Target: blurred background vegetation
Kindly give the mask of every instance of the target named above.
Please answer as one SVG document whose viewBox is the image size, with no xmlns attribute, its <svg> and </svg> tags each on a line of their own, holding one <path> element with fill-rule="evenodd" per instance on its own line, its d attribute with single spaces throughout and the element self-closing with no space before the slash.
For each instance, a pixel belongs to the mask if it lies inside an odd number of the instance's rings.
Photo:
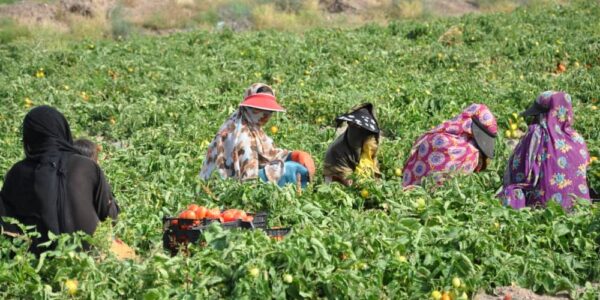
<svg viewBox="0 0 600 300">
<path fill-rule="evenodd" d="M 197 29 L 242 31 L 269 29 L 299 32 L 316 27 L 354 27 L 369 23 L 386 24 L 391 21 L 402 19 L 425 19 L 470 14 L 501 12 L 510 11 L 520 6 L 536 6 L 566 3 L 555 0 L 0 0 L 0 43 L 7 43 L 16 39 L 42 39 L 55 40 L 59 37 L 73 39 L 92 38 L 104 38 L 125 39 L 132 35 L 149 34 L 166 34 Z"/>
</svg>

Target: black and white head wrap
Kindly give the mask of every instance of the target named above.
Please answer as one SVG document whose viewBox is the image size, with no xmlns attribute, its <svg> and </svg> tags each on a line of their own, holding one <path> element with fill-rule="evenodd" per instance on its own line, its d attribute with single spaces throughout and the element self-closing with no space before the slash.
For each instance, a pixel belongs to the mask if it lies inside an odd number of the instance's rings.
<svg viewBox="0 0 600 300">
<path fill-rule="evenodd" d="M 354 110 L 349 113 L 339 116 L 335 119 L 338 123 L 345 122 L 351 123 L 356 125 L 373 133 L 378 134 L 380 131 L 378 124 L 373 112 L 373 105 L 370 103 L 366 103 L 360 105 Z"/>
</svg>

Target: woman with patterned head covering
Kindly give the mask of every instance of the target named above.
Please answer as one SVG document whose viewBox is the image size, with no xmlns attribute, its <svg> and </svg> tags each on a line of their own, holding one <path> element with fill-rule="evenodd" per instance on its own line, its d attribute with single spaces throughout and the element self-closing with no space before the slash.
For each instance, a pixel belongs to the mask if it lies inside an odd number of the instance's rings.
<svg viewBox="0 0 600 300">
<path fill-rule="evenodd" d="M 352 184 L 351 175 L 356 174 L 360 178 L 371 178 L 380 174 L 376 156 L 379 144 L 380 132 L 372 103 L 365 103 L 351 109 L 353 111 L 335 118 L 338 125 L 344 122 L 348 124 L 345 131 L 331 144 L 326 153 L 323 173 L 326 182 L 336 181 L 348 186 Z"/>
<path fill-rule="evenodd" d="M 453 173 L 467 173 L 483 171 L 487 166 L 487 159 L 492 159 L 494 155 L 495 138 L 497 133 L 497 126 L 496 119 L 485 104 L 472 104 L 456 117 L 443 123 L 419 137 L 412 147 L 410 155 L 404 167 L 403 174 L 403 186 L 406 187 L 421 184 L 422 179 L 431 175 L 436 183 L 441 184 L 447 176 Z"/>
<path fill-rule="evenodd" d="M 589 155 L 585 141 L 572 127 L 573 119 L 571 96 L 563 92 L 545 91 L 534 102 L 522 115 L 531 118 L 527 133 L 523 136 L 510 157 L 504 176 L 503 188 L 499 195 L 504 205 L 518 209 L 528 206 L 544 206 L 549 201 L 555 201 L 565 208 L 571 208 L 576 198 L 590 199 L 589 191 L 586 179 L 586 171 L 589 161 Z"/>
<path fill-rule="evenodd" d="M 314 162 L 308 153 L 301 151 L 291 151 L 275 147 L 271 138 L 266 135 L 263 128 L 270 118 L 273 112 L 282 112 L 286 111 L 277 102 L 273 89 L 269 86 L 261 83 L 255 83 L 244 92 L 244 100 L 239 107 L 221 127 L 210 145 L 200 173 L 200 178 L 207 180 L 215 170 L 223 178 L 233 178 L 243 181 L 259 178 L 264 181 L 273 182 L 281 186 L 290 183 L 296 183 L 299 178 L 302 186 L 306 186 L 315 171 Z"/>
</svg>

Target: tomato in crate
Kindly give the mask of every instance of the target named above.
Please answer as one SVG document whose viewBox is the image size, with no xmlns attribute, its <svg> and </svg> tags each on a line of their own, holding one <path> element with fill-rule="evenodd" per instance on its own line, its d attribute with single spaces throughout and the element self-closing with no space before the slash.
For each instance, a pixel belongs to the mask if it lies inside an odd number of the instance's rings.
<svg viewBox="0 0 600 300">
<path fill-rule="evenodd" d="M 189 244 L 199 243 L 201 239 L 200 238 L 202 234 L 203 228 L 197 224 L 198 220 L 191 219 L 171 218 L 163 218 L 163 247 L 173 255 L 177 254 L 180 249 L 185 247 Z"/>
</svg>

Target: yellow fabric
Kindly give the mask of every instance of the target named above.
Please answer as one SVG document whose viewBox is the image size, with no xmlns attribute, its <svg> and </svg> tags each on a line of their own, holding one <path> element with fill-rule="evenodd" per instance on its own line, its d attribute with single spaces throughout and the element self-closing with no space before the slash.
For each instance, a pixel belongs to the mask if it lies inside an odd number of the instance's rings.
<svg viewBox="0 0 600 300">
<path fill-rule="evenodd" d="M 375 174 L 379 172 L 376 157 L 378 146 L 375 136 L 370 136 L 363 144 L 361 153 L 359 163 L 356 167 L 355 171 L 358 176 L 364 178 L 373 178 Z"/>
</svg>

